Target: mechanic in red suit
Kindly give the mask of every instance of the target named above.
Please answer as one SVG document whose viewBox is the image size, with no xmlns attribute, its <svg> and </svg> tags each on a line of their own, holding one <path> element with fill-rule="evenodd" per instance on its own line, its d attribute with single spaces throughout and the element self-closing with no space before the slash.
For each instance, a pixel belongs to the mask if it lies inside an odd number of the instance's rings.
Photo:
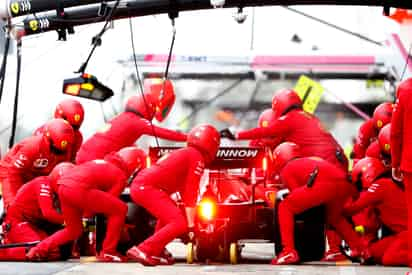
<svg viewBox="0 0 412 275">
<path fill-rule="evenodd" d="M 134 202 L 148 210 L 163 226 L 163 227 L 138 246 L 135 246 L 128 250 L 127 254 L 129 258 L 137 261 L 145 265 L 152 266 L 162 264 L 173 264 L 172 258 L 165 253 L 165 246 L 174 239 L 183 234 L 193 227 L 195 210 L 198 195 L 199 183 L 201 177 L 205 166 L 215 158 L 220 142 L 219 132 L 211 125 L 206 124 L 197 126 L 189 132 L 187 140 L 187 147 L 175 151 L 163 157 L 153 166 L 144 170 L 133 180 L 131 188 L 131 196 Z M 170 194 L 179 192 L 185 205 L 186 216 L 170 198 Z"/>
<path fill-rule="evenodd" d="M 347 180 L 347 174 L 336 166 L 328 162 L 317 157 L 302 157 L 299 146 L 290 142 L 284 142 L 274 149 L 274 153 L 275 169 L 280 171 L 281 178 L 291 193 L 280 203 L 278 212 L 280 229 L 281 240 L 283 248 L 280 254 L 272 260 L 272 264 L 293 264 L 299 262 L 299 255 L 295 249 L 294 238 L 294 216 L 316 206 L 325 205 L 326 211 L 326 223 L 334 228 L 339 235 L 349 244 L 352 252 L 352 257 L 365 260 L 369 258 L 368 252 L 365 248 L 360 239 L 343 215 L 342 210 L 345 202 L 357 193 L 356 187 Z"/>
<path fill-rule="evenodd" d="M 391 230 L 391 235 L 371 244 L 370 251 L 373 257 L 376 262 L 385 265 L 407 265 L 407 246 L 405 240 L 407 225 L 407 210 L 406 201 L 403 184 L 392 180 L 389 171 L 379 159 L 366 157 L 358 162 L 354 167 L 352 173 L 352 181 L 360 189 L 364 190 L 360 195 L 359 199 L 349 204 L 345 205 L 344 213 L 350 216 L 368 207 L 372 207 L 377 210 L 379 221 Z"/>
<path fill-rule="evenodd" d="M 341 147 L 330 133 L 325 130 L 318 118 L 302 110 L 302 102 L 296 92 L 292 90 L 285 89 L 278 92 L 273 96 L 272 103 L 272 108 L 274 115 L 275 121 L 271 123 L 270 127 L 259 127 L 252 129 L 239 132 L 235 134 L 231 133 L 228 129 L 221 130 L 221 137 L 241 140 L 271 138 L 275 138 L 278 143 L 285 141 L 293 142 L 299 145 L 303 156 L 318 156 L 328 161 L 346 171 L 348 166 L 348 161 Z"/>
<path fill-rule="evenodd" d="M 392 171 L 392 175 L 395 180 L 401 181 L 402 179 L 405 186 L 407 206 L 408 208 L 408 265 L 412 268 L 412 153 L 412 127 L 411 123 L 412 117 L 412 78 L 410 78 L 400 83 L 397 89 L 397 97 L 393 113 L 391 124 L 391 149 Z"/>
<path fill-rule="evenodd" d="M 28 254 L 28 258 L 32 260 L 40 260 L 47 259 L 53 250 L 62 245 L 75 240 L 80 236 L 83 230 L 82 219 L 83 215 L 104 214 L 107 218 L 107 229 L 106 236 L 103 242 L 102 250 L 97 256 L 97 260 L 105 262 L 120 262 L 126 259 L 116 251 L 117 244 L 124 224 L 127 211 L 127 205 L 120 200 L 119 196 L 127 184 L 128 177 L 134 173 L 136 169 L 140 168 L 141 162 L 141 150 L 136 147 L 126 147 L 115 153 L 108 154 L 104 160 L 95 160 L 76 166 L 62 175 L 58 181 L 56 186 L 66 227 L 47 238 L 31 249 Z"/>
<path fill-rule="evenodd" d="M 167 79 L 164 89 L 160 86 L 156 85 L 147 91 L 144 96 L 131 96 L 126 103 L 125 111 L 119 114 L 106 124 L 105 129 L 95 134 L 91 137 L 81 146 L 76 158 L 76 163 L 80 164 L 86 161 L 103 158 L 108 153 L 117 151 L 124 147 L 133 145 L 138 140 L 140 136 L 145 135 L 155 136 L 166 139 L 181 142 L 186 141 L 186 134 L 155 126 L 151 124 L 151 120 L 155 117 L 162 122 L 170 111 L 175 99 L 172 83 Z M 161 88 L 163 92 L 158 95 L 156 87 Z"/>
<path fill-rule="evenodd" d="M 83 140 L 82 134 L 79 130 L 81 126 L 84 119 L 84 111 L 83 107 L 79 101 L 72 99 L 65 99 L 58 104 L 55 109 L 54 118 L 60 118 L 66 120 L 72 127 L 74 131 L 74 138 L 73 143 L 69 150 L 67 150 L 67 156 L 64 157 L 66 161 L 74 161 L 76 156 L 77 152 L 82 144 Z M 45 129 L 45 124 L 36 130 L 34 135 L 42 135 Z"/>
<path fill-rule="evenodd" d="M 271 145 L 275 146 L 281 142 L 286 141 L 292 142 L 298 144 L 301 149 L 302 156 L 308 157 L 311 156 L 317 156 L 337 166 L 346 172 L 348 168 L 348 161 L 342 148 L 330 133 L 325 130 L 318 118 L 302 110 L 302 101 L 294 90 L 281 90 L 274 95 L 272 101 L 272 109 L 274 113 L 272 123 L 268 123 L 269 127 L 259 127 L 249 130 L 239 132 L 234 135 L 227 129 L 221 130 L 221 137 L 227 137 L 233 139 L 268 139 L 272 141 Z M 347 258 L 340 253 L 340 245 L 341 241 L 333 231 L 328 230 L 328 237 L 329 249 L 325 254 L 324 261 L 333 261 Z"/>
<path fill-rule="evenodd" d="M 63 216 L 56 210 L 54 201 L 56 199 L 51 187 L 52 183 L 56 181 L 60 175 L 75 166 L 68 162 L 58 164 L 52 171 L 50 176 L 41 176 L 34 179 L 27 183 L 19 189 L 15 198 L 9 207 L 5 220 L 3 224 L 4 244 L 27 243 L 40 241 L 48 236 L 48 235 L 41 226 L 45 223 L 60 225 L 64 224 Z M 26 255 L 28 248 L 24 246 L 21 247 L 7 248 L 0 249 L 0 260 L 6 260 L 23 261 L 27 260 Z M 57 247 L 50 255 L 49 260 L 56 260 L 60 258 L 60 252 Z"/>
<path fill-rule="evenodd" d="M 64 155 L 73 142 L 74 134 L 72 127 L 63 119 L 53 119 L 46 124 L 44 134 L 27 138 L 14 145 L 0 162 L 0 181 L 2 185 L 2 191 L 4 206 L 6 211 L 16 194 L 19 188 L 26 182 L 38 176 L 44 175 L 48 175 L 57 163 L 61 162 Z"/>
<path fill-rule="evenodd" d="M 381 160 L 385 166 L 390 167 L 391 167 L 391 149 L 390 142 L 391 122 L 383 127 L 382 127 L 378 135 L 378 140 L 377 140 L 370 144 L 366 152 L 365 156 L 367 157 L 371 157 L 376 158 Z"/>
<path fill-rule="evenodd" d="M 378 135 L 380 131 L 386 124 L 390 123 L 392 115 L 393 109 L 393 103 L 385 102 L 378 105 L 375 109 L 373 115 L 371 119 L 367 120 L 360 126 L 356 140 L 353 150 L 352 157 L 354 160 L 354 165 L 360 159 L 364 158 L 367 150 L 370 145 L 378 139 Z"/>
</svg>

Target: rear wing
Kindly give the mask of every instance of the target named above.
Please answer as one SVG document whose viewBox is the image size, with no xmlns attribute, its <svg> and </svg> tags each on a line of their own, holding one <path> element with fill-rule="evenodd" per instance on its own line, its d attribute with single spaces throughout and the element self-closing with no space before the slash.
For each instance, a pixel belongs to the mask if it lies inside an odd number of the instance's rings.
<svg viewBox="0 0 412 275">
<path fill-rule="evenodd" d="M 266 154 L 264 148 L 252 147 L 220 147 L 213 162 L 206 167 L 212 169 L 225 169 L 248 168 L 254 168 L 261 167 L 267 165 L 267 159 Z M 175 150 L 183 148 L 181 147 L 149 147 L 149 156 L 152 163 L 154 163 L 163 156 Z"/>
</svg>

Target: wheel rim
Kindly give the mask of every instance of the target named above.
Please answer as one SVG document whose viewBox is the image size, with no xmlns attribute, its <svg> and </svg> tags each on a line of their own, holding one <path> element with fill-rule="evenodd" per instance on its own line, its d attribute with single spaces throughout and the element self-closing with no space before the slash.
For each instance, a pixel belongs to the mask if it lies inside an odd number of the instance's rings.
<svg viewBox="0 0 412 275">
<path fill-rule="evenodd" d="M 194 261 L 194 248 L 193 243 L 189 242 L 187 245 L 187 252 L 186 259 L 188 264 L 192 264 Z"/>
<path fill-rule="evenodd" d="M 237 243 L 231 243 L 230 246 L 230 251 L 229 249 L 230 256 L 229 254 L 230 258 L 230 263 L 233 264 L 237 264 L 238 262 L 238 248 Z"/>
</svg>

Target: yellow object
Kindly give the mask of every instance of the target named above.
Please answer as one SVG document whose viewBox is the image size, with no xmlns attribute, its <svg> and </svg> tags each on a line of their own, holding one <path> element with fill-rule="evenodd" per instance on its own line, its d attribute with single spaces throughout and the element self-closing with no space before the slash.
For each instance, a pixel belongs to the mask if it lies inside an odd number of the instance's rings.
<svg viewBox="0 0 412 275">
<path fill-rule="evenodd" d="M 19 3 L 15 2 L 11 4 L 10 8 L 13 14 L 17 15 L 19 13 L 20 9 L 20 7 Z"/>
<path fill-rule="evenodd" d="M 229 257 L 230 255 L 230 263 L 233 264 L 237 264 L 238 262 L 238 247 L 237 243 L 234 243 L 234 242 L 230 244 Z"/>
<path fill-rule="evenodd" d="M 89 91 L 93 91 L 94 89 L 94 85 L 90 83 L 85 83 L 81 84 L 81 89 Z"/>
<path fill-rule="evenodd" d="M 360 234 L 363 235 L 365 234 L 365 230 L 364 226 L 360 225 L 356 226 L 355 227 L 355 231 Z"/>
<path fill-rule="evenodd" d="M 38 29 L 38 21 L 36 20 L 30 20 L 29 22 L 29 26 L 32 31 L 37 31 Z"/>
<path fill-rule="evenodd" d="M 192 264 L 194 261 L 194 244 L 191 242 L 190 241 L 187 245 L 186 252 L 186 260 L 188 264 Z"/>
<path fill-rule="evenodd" d="M 309 113 L 313 114 L 315 111 L 320 101 L 322 95 L 325 89 L 317 82 L 302 74 L 298 80 L 294 88 L 303 102 L 303 110 Z"/>
</svg>

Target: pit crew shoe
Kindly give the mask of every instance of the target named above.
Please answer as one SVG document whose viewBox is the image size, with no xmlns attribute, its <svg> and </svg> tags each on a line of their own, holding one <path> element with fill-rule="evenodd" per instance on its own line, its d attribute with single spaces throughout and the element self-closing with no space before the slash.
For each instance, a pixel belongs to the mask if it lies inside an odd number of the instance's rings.
<svg viewBox="0 0 412 275">
<path fill-rule="evenodd" d="M 274 258 L 271 262 L 272 265 L 284 265 L 295 264 L 299 262 L 300 260 L 298 253 L 293 249 L 284 249 L 279 255 L 278 257 Z"/>
<path fill-rule="evenodd" d="M 363 265 L 368 265 L 373 264 L 373 258 L 371 253 L 369 249 L 365 249 L 361 250 L 357 249 L 353 249 L 352 251 L 351 249 L 351 253 L 350 257 L 353 262 L 354 260 L 352 259 L 356 259 Z"/>
<path fill-rule="evenodd" d="M 348 258 L 340 251 L 334 251 L 330 250 L 330 251 L 325 252 L 324 256 L 321 261 L 326 262 L 336 262 L 348 260 Z"/>
<path fill-rule="evenodd" d="M 100 252 L 96 257 L 97 261 L 100 262 L 126 262 L 128 261 L 126 257 L 117 253 L 110 253 Z"/>
<path fill-rule="evenodd" d="M 128 259 L 134 261 L 138 262 L 145 266 L 155 266 L 161 263 L 160 262 L 160 261 L 152 256 L 140 250 L 137 246 L 134 246 L 128 250 L 126 254 L 127 254 Z"/>
<path fill-rule="evenodd" d="M 167 261 L 167 265 L 173 265 L 175 262 L 175 260 L 172 254 L 165 248 L 161 253 L 160 256 L 160 258 L 165 259 Z"/>
</svg>

